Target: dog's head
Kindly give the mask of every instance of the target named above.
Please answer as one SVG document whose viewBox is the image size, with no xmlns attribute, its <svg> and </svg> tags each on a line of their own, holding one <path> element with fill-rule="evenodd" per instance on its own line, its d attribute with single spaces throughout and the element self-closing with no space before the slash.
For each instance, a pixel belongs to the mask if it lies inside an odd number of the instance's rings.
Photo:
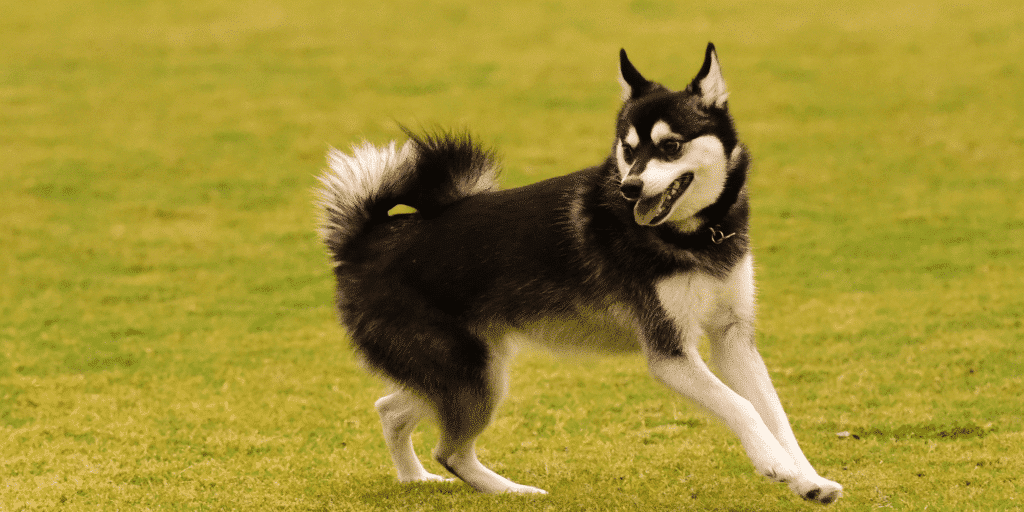
<svg viewBox="0 0 1024 512">
<path fill-rule="evenodd" d="M 703 65 L 697 75 L 683 91 L 672 91 L 660 84 L 646 80 L 629 61 L 624 50 L 620 51 L 620 79 L 624 104 L 619 114 L 614 155 L 621 178 L 619 191 L 627 201 L 634 202 L 634 216 L 637 224 L 653 226 L 669 221 L 684 231 L 690 232 L 699 228 L 702 222 L 696 216 L 700 211 L 714 203 L 722 193 L 730 170 L 741 157 L 742 150 L 727 108 L 728 93 L 714 45 L 708 43 Z"/>
</svg>

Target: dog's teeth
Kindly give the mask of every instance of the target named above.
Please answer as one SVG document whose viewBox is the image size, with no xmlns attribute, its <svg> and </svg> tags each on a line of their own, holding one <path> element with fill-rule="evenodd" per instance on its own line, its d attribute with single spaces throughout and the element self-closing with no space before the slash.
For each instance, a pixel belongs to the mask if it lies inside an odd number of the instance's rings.
<svg viewBox="0 0 1024 512">
<path fill-rule="evenodd" d="M 670 206 L 670 199 L 672 194 L 672 190 L 662 194 L 660 199 L 660 203 L 658 207 L 658 213 L 659 215 L 666 209 Z"/>
<path fill-rule="evenodd" d="M 673 199 L 679 190 L 681 185 L 678 180 L 672 182 L 666 191 L 661 194 L 659 204 L 656 210 L 656 215 L 659 215 L 670 206 Z"/>
</svg>

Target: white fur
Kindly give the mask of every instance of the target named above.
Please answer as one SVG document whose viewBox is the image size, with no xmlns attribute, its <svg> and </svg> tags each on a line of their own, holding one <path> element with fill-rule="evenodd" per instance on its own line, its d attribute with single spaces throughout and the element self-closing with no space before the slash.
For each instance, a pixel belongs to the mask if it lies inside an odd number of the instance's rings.
<svg viewBox="0 0 1024 512">
<path fill-rule="evenodd" d="M 401 390 L 376 400 L 375 405 L 381 420 L 385 440 L 397 471 L 397 477 L 400 482 L 445 481 L 449 479 L 427 472 L 414 451 L 411 435 L 418 422 L 433 415 L 433 409 L 420 398 L 405 390 Z"/>
<path fill-rule="evenodd" d="M 640 142 L 638 133 L 634 126 L 630 126 L 626 136 L 621 140 L 619 140 L 616 146 L 616 159 L 618 168 L 622 179 L 625 179 L 631 169 L 631 164 L 625 161 L 624 150 L 624 144 L 635 150 Z"/>
<path fill-rule="evenodd" d="M 475 442 L 468 442 L 456 444 L 450 444 L 443 437 L 432 454 L 439 460 L 444 460 L 446 465 L 455 471 L 462 480 L 480 492 L 491 494 L 500 494 L 504 493 L 517 494 L 548 494 L 542 489 L 516 483 L 501 476 L 480 463 L 475 452 Z"/>
<path fill-rule="evenodd" d="M 329 169 L 318 178 L 322 185 L 317 191 L 318 204 L 320 213 L 319 232 L 321 239 L 331 245 L 341 245 L 347 237 L 351 236 L 351 226 L 347 224 L 355 219 L 369 216 L 362 199 L 397 185 L 408 170 L 408 166 L 415 158 L 415 146 L 410 142 L 405 143 L 399 151 L 396 145 L 393 140 L 388 146 L 377 147 L 367 142 L 353 147 L 351 156 L 331 147 L 327 155 Z"/>
<path fill-rule="evenodd" d="M 695 170 L 689 161 L 682 159 L 671 161 L 666 161 L 652 158 L 648 162 L 646 167 L 640 175 L 643 182 L 643 197 L 650 197 L 658 195 L 664 192 L 670 184 L 681 176 L 686 172 Z M 681 201 L 685 194 L 678 200 Z"/>
<path fill-rule="evenodd" d="M 638 134 L 636 129 L 634 126 L 630 126 L 626 136 L 624 140 L 631 148 L 636 149 L 640 142 Z"/>
<path fill-rule="evenodd" d="M 684 212 L 677 211 L 672 217 L 672 221 L 675 222 L 676 227 L 685 232 L 694 232 L 702 226 L 702 220 L 692 216 L 686 217 Z M 733 150 L 726 165 L 725 175 L 721 176 L 721 185 L 718 192 L 714 194 L 716 198 L 724 187 L 725 180 L 727 179 L 727 169 L 732 167 L 737 159 L 742 155 L 742 149 L 738 144 Z M 712 186 L 711 190 L 705 190 L 705 196 L 714 189 Z M 695 212 L 700 211 L 703 207 L 692 210 Z M 711 184 L 717 180 L 710 180 Z M 700 199 L 695 201 L 699 204 Z M 709 181 L 704 183 L 708 185 Z"/>
<path fill-rule="evenodd" d="M 548 494 L 542 489 L 516 483 L 503 477 L 480 463 L 475 452 L 475 436 L 459 439 L 450 438 L 446 432 L 442 431 L 438 442 L 433 451 L 434 458 L 443 464 L 460 478 L 478 491 L 491 494 L 509 493 L 518 494 Z M 507 392 L 508 365 L 514 350 L 502 334 L 489 333 L 491 349 L 488 370 L 489 380 L 495 393 L 491 397 L 496 407 Z M 477 426 L 482 430 L 487 424 Z"/>
<path fill-rule="evenodd" d="M 754 301 L 753 260 L 749 255 L 722 281 L 706 275 L 686 273 L 664 279 L 657 286 L 658 298 L 675 323 L 681 337 L 679 341 L 682 357 L 668 358 L 649 354 L 649 367 L 653 376 L 670 388 L 689 398 L 723 421 L 738 437 L 757 471 L 774 480 L 788 483 L 792 490 L 803 497 L 815 490 L 813 499 L 829 503 L 842 495 L 842 485 L 818 476 L 799 447 L 753 339 Z M 711 358 L 722 374 L 722 381 L 705 364 L 697 349 L 700 338 L 705 332 L 711 340 Z"/>
<path fill-rule="evenodd" d="M 712 135 L 704 135 L 684 143 L 681 156 L 674 160 L 650 159 L 639 176 L 643 182 L 642 197 L 649 198 L 664 193 L 671 183 L 687 172 L 694 172 L 694 178 L 687 189 L 671 207 L 670 213 L 664 219 L 676 223 L 677 227 L 685 232 L 691 232 L 700 227 L 701 222 L 693 217 L 699 211 L 717 200 L 723 190 L 727 176 L 729 162 L 720 139 Z M 636 146 L 640 140 L 635 128 L 631 125 L 626 136 L 616 144 L 615 156 L 621 176 L 624 180 L 631 170 L 631 165 L 625 161 L 623 145 Z M 655 145 L 672 138 L 682 139 L 665 121 L 660 120 L 652 126 L 651 138 Z M 733 153 L 732 158 L 738 157 L 739 145 Z"/>
<path fill-rule="evenodd" d="M 625 79 L 622 73 L 620 67 L 620 72 L 617 78 L 619 83 L 621 87 L 620 98 L 624 102 L 632 98 L 632 88 Z"/>
<path fill-rule="evenodd" d="M 677 210 L 681 208 L 692 214 L 715 201 L 724 186 L 727 168 L 727 163 L 723 145 L 717 137 L 710 135 L 704 135 L 686 142 L 681 157 L 675 160 L 667 161 L 659 159 L 651 159 L 640 176 L 644 181 L 643 193 L 644 197 L 655 196 L 665 191 L 670 184 L 686 172 L 693 172 L 695 176 L 687 191 L 680 197 L 675 206 Z"/>
<path fill-rule="evenodd" d="M 632 167 L 625 161 L 623 145 L 625 143 L 621 140 L 619 140 L 616 146 L 616 150 L 615 151 L 617 167 L 620 173 L 620 178 L 624 181 Z"/>
<path fill-rule="evenodd" d="M 683 222 L 689 220 L 700 210 L 712 204 L 717 200 L 725 186 L 728 168 L 724 147 L 717 137 L 707 135 L 688 141 L 682 158 L 677 161 L 680 168 L 677 172 L 677 177 L 684 172 L 694 172 L 694 178 L 689 187 L 674 205 L 669 219 L 676 222 Z"/>
<path fill-rule="evenodd" d="M 578 305 L 572 315 L 547 317 L 541 321 L 532 322 L 510 332 L 509 336 L 514 340 L 531 342 L 557 351 L 576 352 L 582 351 L 615 353 L 626 352 L 634 352 L 638 350 L 637 326 L 635 316 L 626 306 L 619 304 L 612 304 L 602 309 Z"/>
<path fill-rule="evenodd" d="M 665 139 L 676 139 L 682 141 L 683 137 L 678 134 L 673 132 L 670 126 L 664 120 L 658 120 L 653 126 L 651 132 L 651 140 L 656 145 L 660 145 Z"/>
<path fill-rule="evenodd" d="M 665 218 L 677 223 L 685 231 L 693 231 L 700 223 L 692 220 L 694 214 L 717 200 L 724 187 L 727 175 L 728 164 L 721 141 L 716 136 L 704 135 L 685 143 L 682 156 L 678 159 L 670 161 L 651 159 L 640 176 L 643 181 L 643 197 L 652 197 L 663 193 L 671 183 L 687 172 L 694 172 L 694 178 L 689 186 L 672 207 L 671 213 Z"/>
<path fill-rule="evenodd" d="M 702 102 L 707 106 L 714 106 L 720 108 L 724 107 L 729 95 L 722 73 L 721 67 L 716 52 L 712 50 L 710 68 L 708 74 L 699 83 L 702 95 Z"/>
<path fill-rule="evenodd" d="M 387 146 L 377 147 L 368 142 L 352 147 L 352 154 L 348 155 L 334 148 L 330 148 L 327 155 L 329 170 L 319 178 L 323 186 L 320 191 L 322 207 L 328 208 L 340 202 L 350 203 L 355 201 L 347 198 L 361 198 L 380 189 L 387 184 L 394 181 L 403 170 L 403 166 L 414 158 L 415 149 L 411 142 L 406 142 L 400 150 L 396 150 L 396 143 L 392 140 Z"/>
<path fill-rule="evenodd" d="M 350 218 L 351 211 L 340 216 L 334 214 L 343 204 L 358 209 L 364 198 L 399 185 L 406 174 L 411 171 L 409 167 L 416 158 L 416 145 L 409 140 L 398 150 L 394 140 L 387 145 L 379 147 L 365 141 L 360 145 L 353 145 L 350 155 L 332 147 L 327 153 L 328 169 L 318 178 L 322 185 L 317 191 L 319 204 L 322 215 L 320 232 L 325 241 L 332 232 L 346 232 L 351 226 L 337 224 L 333 219 Z M 497 189 L 498 167 L 490 166 L 478 173 L 461 175 L 454 183 L 459 196 L 469 196 Z"/>
</svg>

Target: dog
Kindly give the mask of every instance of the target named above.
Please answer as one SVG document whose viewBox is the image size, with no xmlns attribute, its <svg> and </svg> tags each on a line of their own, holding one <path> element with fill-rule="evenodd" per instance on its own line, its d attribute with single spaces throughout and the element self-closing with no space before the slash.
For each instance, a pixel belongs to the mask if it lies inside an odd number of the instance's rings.
<svg viewBox="0 0 1024 512">
<path fill-rule="evenodd" d="M 414 452 L 410 432 L 426 417 L 437 422 L 441 434 L 432 456 L 448 471 L 483 493 L 546 493 L 541 489 L 512 482 L 479 463 L 474 442 L 490 421 L 507 388 L 507 365 L 516 341 L 525 338 L 556 347 L 600 351 L 641 350 L 652 377 L 722 420 L 738 437 L 757 472 L 787 485 L 800 497 L 827 504 L 842 496 L 842 485 L 819 476 L 800 449 L 754 341 L 755 289 L 748 225 L 748 150 L 739 140 L 727 105 L 728 92 L 714 45 L 708 44 L 701 70 L 681 92 L 643 78 L 622 49 L 618 58 L 622 98 L 611 155 L 599 165 L 515 189 L 498 190 L 496 157 L 463 133 L 414 134 L 401 146 L 354 145 L 349 155 L 332 148 L 317 190 L 321 236 L 334 267 L 338 313 L 364 366 L 396 385 L 396 391 L 374 402 L 400 482 L 440 481 L 446 478 L 427 472 Z M 697 349 L 703 336 L 710 340 L 710 358 L 720 377 L 710 370 Z M 396 205 L 406 205 L 415 211 L 394 214 Z"/>
</svg>

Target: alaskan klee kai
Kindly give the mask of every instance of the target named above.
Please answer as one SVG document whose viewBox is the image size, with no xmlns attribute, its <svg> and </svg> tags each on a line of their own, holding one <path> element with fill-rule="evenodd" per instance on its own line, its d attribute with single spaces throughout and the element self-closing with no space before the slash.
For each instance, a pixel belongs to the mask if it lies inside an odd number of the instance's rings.
<svg viewBox="0 0 1024 512">
<path fill-rule="evenodd" d="M 545 493 L 541 489 L 512 482 L 479 463 L 474 442 L 490 421 L 506 389 L 506 372 L 514 340 L 525 337 L 548 345 L 601 351 L 641 350 L 653 377 L 722 420 L 737 435 L 757 472 L 787 485 L 802 498 L 828 504 L 842 496 L 842 485 L 819 476 L 799 447 L 754 341 L 755 303 L 753 264 L 748 232 L 748 150 L 740 143 L 727 104 L 728 93 L 714 45 L 708 44 L 702 68 L 684 90 L 674 91 L 644 78 L 621 51 L 620 78 L 623 99 L 610 155 L 599 165 L 520 188 L 497 190 L 495 158 L 463 135 L 413 135 L 401 146 L 355 146 L 349 155 L 331 149 L 318 194 L 322 215 L 320 231 L 334 265 L 339 316 L 367 367 L 397 385 L 395 392 L 376 401 L 386 439 L 400 482 L 444 480 L 426 471 L 414 452 L 410 434 L 419 421 L 427 417 L 439 423 L 440 439 L 432 454 L 447 470 L 481 492 Z M 708 336 L 714 375 L 697 350 L 702 336 Z M 415 213 L 388 215 L 395 205 L 411 205 Z"/>
</svg>

